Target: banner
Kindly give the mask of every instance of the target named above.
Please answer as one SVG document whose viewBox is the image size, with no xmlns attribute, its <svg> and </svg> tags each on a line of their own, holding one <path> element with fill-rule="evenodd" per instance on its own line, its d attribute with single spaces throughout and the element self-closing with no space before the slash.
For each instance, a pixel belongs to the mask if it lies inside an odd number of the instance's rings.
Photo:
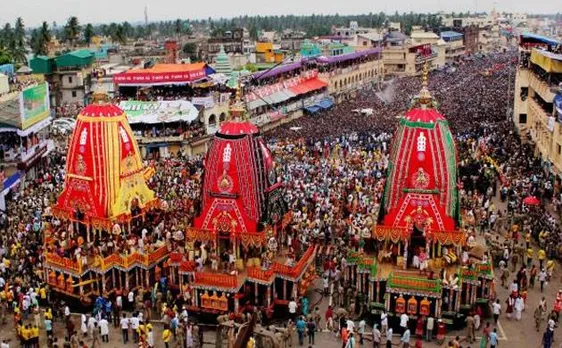
<svg viewBox="0 0 562 348">
<path fill-rule="evenodd" d="M 24 130 L 37 123 L 49 117 L 50 113 L 49 88 L 47 83 L 44 83 L 24 89 L 20 95 L 20 114 L 22 126 L 21 129 Z"/>
<path fill-rule="evenodd" d="M 198 70 L 181 72 L 149 72 L 143 73 L 127 72 L 114 75 L 114 83 L 124 85 L 140 85 L 161 84 L 184 83 L 191 82 L 205 77 L 206 73 L 204 68 Z"/>
<path fill-rule="evenodd" d="M 156 101 L 152 102 L 138 101 L 121 101 L 119 106 L 127 115 L 128 120 L 130 124 L 144 123 L 148 124 L 165 123 L 177 122 L 181 121 L 186 122 L 191 122 L 197 119 L 199 112 L 191 102 L 184 100 L 177 100 L 173 101 Z"/>
<path fill-rule="evenodd" d="M 191 101 L 194 105 L 202 105 L 206 109 L 212 108 L 215 104 L 213 96 L 208 96 L 206 97 L 193 97 Z"/>
</svg>

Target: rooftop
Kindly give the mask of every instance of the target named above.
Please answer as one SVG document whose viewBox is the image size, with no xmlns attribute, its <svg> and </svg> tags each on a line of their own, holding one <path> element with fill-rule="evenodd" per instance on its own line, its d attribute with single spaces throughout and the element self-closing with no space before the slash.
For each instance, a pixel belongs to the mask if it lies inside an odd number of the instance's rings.
<svg viewBox="0 0 562 348">
<path fill-rule="evenodd" d="M 411 34 L 411 38 L 414 39 L 438 39 L 439 37 L 438 35 L 432 32 L 426 32 L 419 31 L 415 32 L 412 32 Z"/>
<path fill-rule="evenodd" d="M 442 39 L 443 38 L 449 38 L 462 37 L 463 35 L 463 34 L 458 32 L 452 31 L 444 31 L 440 33 Z"/>
</svg>

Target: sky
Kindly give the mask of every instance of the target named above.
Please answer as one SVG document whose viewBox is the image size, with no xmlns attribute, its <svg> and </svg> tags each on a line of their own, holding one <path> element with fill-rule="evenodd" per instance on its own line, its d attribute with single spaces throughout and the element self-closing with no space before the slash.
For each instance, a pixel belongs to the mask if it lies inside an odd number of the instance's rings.
<svg viewBox="0 0 562 348">
<path fill-rule="evenodd" d="M 541 13 L 554 13 L 560 9 L 558 0 L 506 0 L 500 1 L 490 0 L 333 0 L 214 0 L 209 2 L 188 0 L 31 0 L 20 0 L 9 3 L 8 0 L 0 0 L 0 26 L 9 21 L 13 24 L 18 16 L 22 17 L 27 27 L 39 26 L 42 21 L 55 22 L 60 26 L 71 16 L 77 16 L 81 24 L 90 23 L 94 24 L 126 21 L 133 22 L 144 21 L 144 6 L 148 5 L 149 21 L 183 19 L 193 19 L 226 17 L 228 18 L 243 15 L 324 14 L 358 14 L 383 11 L 388 13 L 401 12 L 431 12 L 444 11 L 448 12 L 489 11 L 495 6 L 498 11 Z"/>
</svg>

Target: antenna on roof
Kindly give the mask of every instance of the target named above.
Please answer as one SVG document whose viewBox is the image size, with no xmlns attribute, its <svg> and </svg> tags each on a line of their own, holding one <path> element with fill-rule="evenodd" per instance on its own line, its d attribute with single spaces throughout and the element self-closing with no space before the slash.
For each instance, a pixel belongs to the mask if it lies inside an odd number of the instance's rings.
<svg viewBox="0 0 562 348">
<path fill-rule="evenodd" d="M 148 5 L 146 4 L 144 8 L 144 16 L 145 26 L 148 25 Z"/>
</svg>

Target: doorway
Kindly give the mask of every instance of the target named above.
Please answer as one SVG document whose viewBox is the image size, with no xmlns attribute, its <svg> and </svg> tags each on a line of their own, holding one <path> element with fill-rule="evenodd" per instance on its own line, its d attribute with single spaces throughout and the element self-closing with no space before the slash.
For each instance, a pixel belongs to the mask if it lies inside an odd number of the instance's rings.
<svg viewBox="0 0 562 348">
<path fill-rule="evenodd" d="M 419 255 L 421 249 L 426 247 L 426 239 L 424 235 L 423 230 L 414 225 L 412 229 L 408 251 L 408 266 L 412 266 L 413 262 L 414 255 Z"/>
</svg>

